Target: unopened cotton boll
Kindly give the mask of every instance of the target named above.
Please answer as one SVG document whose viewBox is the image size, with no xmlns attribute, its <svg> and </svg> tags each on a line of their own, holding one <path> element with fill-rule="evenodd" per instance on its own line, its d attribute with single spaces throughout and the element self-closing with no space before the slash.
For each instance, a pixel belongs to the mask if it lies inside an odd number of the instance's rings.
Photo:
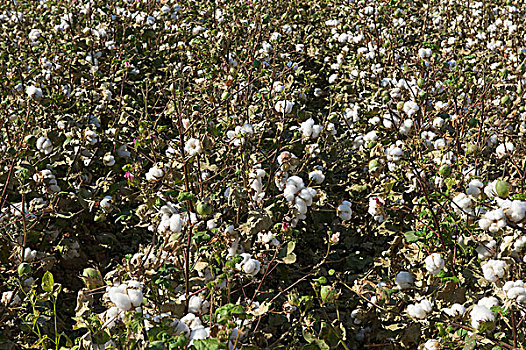
<svg viewBox="0 0 526 350">
<path fill-rule="evenodd" d="M 291 113 L 295 103 L 291 101 L 286 100 L 284 101 L 279 101 L 275 104 L 275 108 L 276 112 L 280 113 L 289 114 Z"/>
<path fill-rule="evenodd" d="M 478 329 L 485 323 L 488 322 L 493 322 L 495 319 L 493 312 L 488 308 L 485 306 L 479 305 L 475 305 L 472 310 L 470 314 L 471 318 L 471 324 L 473 328 Z"/>
<path fill-rule="evenodd" d="M 201 153 L 202 149 L 201 141 L 195 138 L 191 138 L 186 141 L 184 149 L 186 153 L 190 156 L 195 156 Z"/>
<path fill-rule="evenodd" d="M 353 212 L 351 208 L 352 204 L 351 202 L 345 200 L 339 205 L 337 209 L 338 215 L 342 220 L 350 220 L 352 216 L 352 212 Z"/>
<path fill-rule="evenodd" d="M 397 274 L 395 279 L 395 283 L 400 290 L 411 288 L 414 282 L 414 278 L 409 272 L 405 271 L 402 271 Z"/>
<path fill-rule="evenodd" d="M 39 137 L 36 142 L 36 146 L 38 150 L 46 155 L 50 154 L 52 152 L 53 148 L 52 144 L 50 139 L 47 138 L 42 136 L 43 137 Z"/>
<path fill-rule="evenodd" d="M 433 253 L 426 258 L 425 261 L 427 271 L 434 275 L 436 275 L 444 268 L 445 262 L 444 260 L 439 253 Z"/>
<path fill-rule="evenodd" d="M 482 266 L 482 270 L 484 275 L 484 278 L 490 282 L 494 282 L 501 278 L 505 275 L 506 271 L 507 265 L 504 261 L 500 260 L 495 260 L 491 259 L 493 260 L 489 260 L 486 264 Z"/>
</svg>

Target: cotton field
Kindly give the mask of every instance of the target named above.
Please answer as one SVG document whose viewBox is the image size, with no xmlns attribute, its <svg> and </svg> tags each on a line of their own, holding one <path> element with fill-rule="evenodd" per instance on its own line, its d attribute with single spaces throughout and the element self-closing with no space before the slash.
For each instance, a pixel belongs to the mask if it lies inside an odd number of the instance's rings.
<svg viewBox="0 0 526 350">
<path fill-rule="evenodd" d="M 526 114 L 524 97 L 526 82 L 526 5 L 523 1 L 401 0 L 213 1 L 171 0 L 3 0 L 0 9 L 0 349 L 100 350 L 223 349 L 420 349 L 526 349 Z"/>
</svg>

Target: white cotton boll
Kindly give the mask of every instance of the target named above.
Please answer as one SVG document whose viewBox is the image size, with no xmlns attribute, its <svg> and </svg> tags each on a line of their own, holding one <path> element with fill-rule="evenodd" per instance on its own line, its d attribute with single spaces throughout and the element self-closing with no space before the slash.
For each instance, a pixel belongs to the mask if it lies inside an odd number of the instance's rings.
<svg viewBox="0 0 526 350">
<path fill-rule="evenodd" d="M 477 304 L 481 306 L 485 306 L 486 308 L 490 309 L 495 306 L 499 306 L 499 302 L 497 298 L 492 296 L 493 297 L 483 297 L 483 298 L 479 300 Z"/>
<path fill-rule="evenodd" d="M 194 295 L 190 297 L 188 305 L 188 310 L 190 313 L 197 314 L 203 314 L 207 312 L 209 307 L 209 303 L 208 301 L 203 299 L 202 297 L 197 295 Z"/>
<path fill-rule="evenodd" d="M 441 138 L 440 138 L 436 140 L 435 140 L 434 144 L 434 148 L 438 150 L 442 150 L 445 149 L 446 145 L 446 143 L 445 139 Z"/>
<path fill-rule="evenodd" d="M 273 84 L 273 92 L 276 93 L 280 93 L 284 91 L 285 90 L 285 86 L 279 81 L 275 81 Z"/>
<path fill-rule="evenodd" d="M 109 152 L 104 155 L 103 160 L 104 165 L 109 166 L 113 166 L 115 163 L 116 162 L 114 156 L 110 153 Z"/>
<path fill-rule="evenodd" d="M 430 302 L 426 299 L 422 299 L 424 300 L 420 301 L 420 305 L 425 312 L 427 313 L 431 312 L 432 308 L 432 306 Z"/>
<path fill-rule="evenodd" d="M 443 118 L 439 117 L 436 117 L 433 121 L 433 127 L 437 129 L 438 129 L 442 128 L 445 122 Z"/>
<path fill-rule="evenodd" d="M 279 101 L 275 104 L 275 108 L 276 112 L 280 113 L 289 114 L 291 113 L 295 103 L 291 101 L 286 100 L 284 101 Z"/>
<path fill-rule="evenodd" d="M 325 180 L 325 176 L 321 170 L 316 170 L 314 171 L 313 171 L 308 174 L 309 178 L 309 180 L 313 181 L 316 184 L 320 184 Z"/>
<path fill-rule="evenodd" d="M 416 102 L 412 101 L 408 101 L 404 103 L 403 110 L 408 116 L 409 117 L 410 117 L 416 113 L 417 113 L 420 108 L 419 107 Z"/>
<path fill-rule="evenodd" d="M 426 318 L 427 314 L 426 313 L 419 304 L 411 304 L 409 305 L 408 305 L 406 310 L 410 317 L 414 318 L 415 319 L 422 319 Z"/>
<path fill-rule="evenodd" d="M 332 84 L 336 83 L 336 82 L 338 79 L 338 74 L 334 73 L 335 74 L 331 74 L 328 79 L 328 83 L 332 85 Z"/>
<path fill-rule="evenodd" d="M 507 266 L 505 262 L 501 260 L 489 260 L 486 264 L 482 266 L 483 274 L 484 274 L 484 278 L 490 282 L 494 282 L 501 278 L 505 275 L 506 269 Z"/>
<path fill-rule="evenodd" d="M 484 306 L 480 305 L 475 305 L 472 310 L 470 314 L 471 318 L 471 324 L 473 328 L 478 329 L 486 322 L 493 322 L 495 319 L 493 312 L 488 308 Z"/>
<path fill-rule="evenodd" d="M 186 141 L 184 149 L 186 153 L 190 156 L 195 156 L 201 153 L 202 149 L 201 141 L 195 138 L 191 138 Z"/>
<path fill-rule="evenodd" d="M 481 242 L 484 244 L 479 245 L 476 249 L 477 254 L 479 259 L 484 260 L 491 258 L 495 253 L 496 241 L 494 240 L 489 241 L 491 242 Z"/>
<path fill-rule="evenodd" d="M 131 301 L 128 295 L 121 289 L 123 288 L 115 287 L 111 287 L 108 293 L 110 299 L 115 305 L 118 309 L 123 311 L 127 311 L 131 309 L 132 305 Z"/>
<path fill-rule="evenodd" d="M 52 145 L 51 140 L 47 138 L 42 136 L 43 137 L 39 137 L 36 142 L 36 146 L 38 150 L 46 155 L 50 154 L 51 153 L 53 148 Z"/>
<path fill-rule="evenodd" d="M 496 153 L 499 158 L 503 158 L 507 157 L 508 153 L 512 154 L 515 148 L 513 144 L 514 143 L 508 142 L 501 144 L 496 148 Z"/>
<path fill-rule="evenodd" d="M 343 220 L 350 220 L 353 212 L 351 208 L 352 204 L 351 202 L 345 200 L 338 206 L 337 211 L 339 217 Z"/>
<path fill-rule="evenodd" d="M 424 345 L 424 350 L 440 350 L 441 348 L 440 342 L 439 341 L 434 339 L 429 339 Z"/>
<path fill-rule="evenodd" d="M 432 50 L 427 48 L 420 48 L 418 51 L 418 56 L 421 58 L 428 58 L 432 56 Z"/>
<path fill-rule="evenodd" d="M 443 259 L 439 253 L 433 253 L 426 258 L 425 261 L 427 271 L 434 275 L 438 274 L 444 267 L 445 263 L 444 259 Z"/>
<path fill-rule="evenodd" d="M 364 141 L 368 142 L 372 142 L 377 140 L 378 138 L 377 132 L 375 131 L 371 131 L 364 135 Z"/>
<path fill-rule="evenodd" d="M 414 278 L 410 273 L 406 271 L 402 271 L 397 274 L 395 278 L 395 283 L 400 290 L 411 288 L 414 282 Z"/>
<path fill-rule="evenodd" d="M 127 293 L 130 301 L 133 306 L 136 307 L 140 306 L 142 304 L 143 300 L 143 294 L 141 290 L 137 289 L 127 289 Z"/>
<path fill-rule="evenodd" d="M 192 313 L 188 313 L 188 314 L 181 318 L 180 321 L 181 322 L 186 325 L 189 329 L 193 331 L 193 330 L 198 329 L 203 327 L 201 321 L 196 315 Z"/>
<path fill-rule="evenodd" d="M 465 219 L 466 215 L 471 213 L 472 211 L 472 206 L 473 202 L 471 198 L 465 194 L 464 193 L 460 193 L 453 198 L 451 205 L 452 208 L 457 215 L 461 215 Z"/>
<path fill-rule="evenodd" d="M 147 181 L 156 181 L 163 177 L 164 175 L 164 171 L 155 165 L 154 167 L 150 168 L 148 172 L 145 175 Z"/>
<path fill-rule="evenodd" d="M 31 250 L 31 248 L 27 247 L 24 250 L 23 257 L 23 261 L 27 262 L 31 262 L 35 259 L 36 255 L 36 250 Z"/>
<path fill-rule="evenodd" d="M 112 205 L 113 201 L 113 198 L 110 196 L 106 196 L 99 202 L 100 207 L 106 210 L 110 209 Z"/>
<path fill-rule="evenodd" d="M 511 205 L 507 211 L 506 209 L 506 214 L 508 218 L 512 221 L 517 223 L 521 221 L 525 218 L 526 214 L 526 202 L 524 202 L 519 200 L 515 200 L 511 202 Z"/>
<path fill-rule="evenodd" d="M 320 125 L 314 125 L 315 121 L 311 118 L 309 118 L 309 119 L 301 123 L 300 128 L 303 138 L 317 138 L 320 134 L 322 129 Z"/>
<path fill-rule="evenodd" d="M 462 317 L 465 313 L 466 310 L 464 306 L 460 304 L 456 303 L 449 308 L 443 308 L 442 311 L 448 315 L 448 316 L 456 318 L 457 317 Z"/>
<path fill-rule="evenodd" d="M 202 327 L 200 328 L 199 328 L 192 330 L 189 338 L 190 340 L 190 346 L 192 345 L 195 340 L 199 340 L 206 339 L 209 337 L 209 328 L 206 328 Z"/>
<path fill-rule="evenodd" d="M 95 145 L 98 141 L 98 134 L 94 131 L 90 130 L 86 130 L 84 134 L 86 141 L 92 145 Z"/>
<path fill-rule="evenodd" d="M 175 335 L 179 335 L 184 334 L 187 336 L 185 337 L 189 337 L 191 332 L 188 326 L 184 323 L 178 320 L 174 320 L 176 321 L 172 322 L 171 326 L 172 328 L 173 326 Z"/>
<path fill-rule="evenodd" d="M 308 210 L 306 202 L 302 199 L 298 197 L 295 199 L 295 203 L 294 208 L 301 214 L 306 214 Z"/>
<path fill-rule="evenodd" d="M 248 274 L 252 276 L 254 276 L 258 274 L 260 270 L 260 263 L 258 260 L 254 259 L 251 258 L 243 264 L 243 271 Z"/>
<path fill-rule="evenodd" d="M 470 182 L 466 191 L 466 194 L 471 196 L 477 198 L 480 196 L 482 188 L 484 187 L 484 184 L 479 180 L 475 179 L 471 181 Z"/>
<path fill-rule="evenodd" d="M 413 126 L 413 120 L 409 119 L 406 119 L 402 124 L 399 129 L 399 132 L 403 135 L 408 135 L 411 130 Z"/>
<path fill-rule="evenodd" d="M 35 100 L 39 100 L 42 99 L 43 95 L 43 93 L 41 89 L 36 87 L 36 86 L 31 85 L 26 88 L 26 91 L 25 91 L 29 98 L 31 98 Z"/>
<path fill-rule="evenodd" d="M 106 327 L 110 329 L 114 327 L 117 319 L 120 312 L 119 308 L 118 308 L 114 306 L 110 308 L 104 313 L 105 324 L 104 322 L 103 327 Z"/>
<path fill-rule="evenodd" d="M 508 299 L 515 300 L 520 303 L 522 303 L 526 302 L 526 290 L 524 287 L 524 283 L 521 279 L 516 281 L 509 281 L 505 283 L 503 287 L 502 286 L 503 291 Z"/>
</svg>

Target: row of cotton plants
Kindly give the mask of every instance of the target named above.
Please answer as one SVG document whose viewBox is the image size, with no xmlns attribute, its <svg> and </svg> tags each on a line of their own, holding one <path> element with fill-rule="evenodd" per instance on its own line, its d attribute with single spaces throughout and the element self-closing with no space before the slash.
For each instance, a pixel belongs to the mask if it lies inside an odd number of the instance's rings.
<svg viewBox="0 0 526 350">
<path fill-rule="evenodd" d="M 521 1 L 334 1 L 324 2 L 124 0 L 16 1 L 0 6 L 1 102 L 3 115 L 0 121 L 0 348 L 85 349 L 251 349 L 262 348 L 349 349 L 521 349 L 525 343 L 526 293 L 524 269 L 526 238 L 525 148 L 526 8 Z"/>
</svg>

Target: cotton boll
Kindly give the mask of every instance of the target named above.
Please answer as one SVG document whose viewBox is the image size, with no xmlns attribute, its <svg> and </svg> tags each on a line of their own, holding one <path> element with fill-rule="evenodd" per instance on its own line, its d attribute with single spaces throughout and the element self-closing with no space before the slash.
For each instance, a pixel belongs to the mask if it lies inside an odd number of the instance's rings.
<svg viewBox="0 0 526 350">
<path fill-rule="evenodd" d="M 499 302 L 497 298 L 492 296 L 493 297 L 484 297 L 478 301 L 477 305 L 485 306 L 486 308 L 490 309 L 495 306 L 499 306 Z"/>
<path fill-rule="evenodd" d="M 164 176 L 164 170 L 163 170 L 156 165 L 149 169 L 149 170 L 145 175 L 147 181 L 157 181 Z"/>
<path fill-rule="evenodd" d="M 316 184 L 320 184 L 325 180 L 325 176 L 321 170 L 316 170 L 314 171 L 313 171 L 308 174 L 309 178 L 309 180 L 313 181 Z"/>
<path fill-rule="evenodd" d="M 399 129 L 400 134 L 404 135 L 408 135 L 411 130 L 413 126 L 413 120 L 409 119 L 406 119 L 401 125 Z"/>
<path fill-rule="evenodd" d="M 29 98 L 36 100 L 41 100 L 43 96 L 43 93 L 41 89 L 31 85 L 26 88 L 26 91 L 25 91 Z"/>
<path fill-rule="evenodd" d="M 186 153 L 190 156 L 195 156 L 201 153 L 202 149 L 201 141 L 195 138 L 191 138 L 186 141 L 184 149 Z"/>
<path fill-rule="evenodd" d="M 97 143 L 98 143 L 98 135 L 95 131 L 91 130 L 86 130 L 84 134 L 84 136 L 86 140 L 89 144 L 94 145 Z"/>
<path fill-rule="evenodd" d="M 206 339 L 209 337 L 209 328 L 208 328 L 200 327 L 202 328 L 197 328 L 191 331 L 190 338 L 189 336 L 190 342 L 190 346 L 192 345 L 195 340 L 199 340 Z"/>
<path fill-rule="evenodd" d="M 129 297 L 126 293 L 126 291 L 121 288 L 117 287 L 111 287 L 108 293 L 110 299 L 120 311 L 127 311 L 131 309 L 132 305 L 131 301 Z"/>
<path fill-rule="evenodd" d="M 490 282 L 494 282 L 503 277 L 505 274 L 507 266 L 505 262 L 501 260 L 489 260 L 486 264 L 482 266 L 482 270 L 484 275 L 484 278 Z"/>
<path fill-rule="evenodd" d="M 320 134 L 322 129 L 320 125 L 315 125 L 315 121 L 311 118 L 309 118 L 309 119 L 301 123 L 300 129 L 302 133 L 303 138 L 317 138 Z"/>
<path fill-rule="evenodd" d="M 418 303 L 408 305 L 407 310 L 408 313 L 410 317 L 417 319 L 426 319 L 428 312 L 429 314 L 432 310 L 432 305 L 426 298 Z"/>
<path fill-rule="evenodd" d="M 351 202 L 345 200 L 338 206 L 337 211 L 339 217 L 343 220 L 350 220 L 352 216 L 352 212 L 353 212 L 351 208 L 352 204 Z"/>
<path fill-rule="evenodd" d="M 403 110 L 408 116 L 409 117 L 410 117 L 416 113 L 417 113 L 420 108 L 419 107 L 414 101 L 408 101 L 404 103 Z"/>
<path fill-rule="evenodd" d="M 488 308 L 484 306 L 480 305 L 475 305 L 472 310 L 470 314 L 471 318 L 471 324 L 473 328 L 478 329 L 486 322 L 493 322 L 495 319 L 493 312 Z"/>
<path fill-rule="evenodd" d="M 473 202 L 471 198 L 465 194 L 464 193 L 460 193 L 454 197 L 452 201 L 451 206 L 456 214 L 461 216 L 461 217 L 465 218 L 467 215 L 472 213 L 472 208 Z"/>
<path fill-rule="evenodd" d="M 521 221 L 525 218 L 526 214 L 526 202 L 518 200 L 515 200 L 511 202 L 511 206 L 505 211 L 506 215 L 511 221 L 516 222 L 516 223 Z"/>
<path fill-rule="evenodd" d="M 280 113 L 289 114 L 291 113 L 295 103 L 291 101 L 286 100 L 284 101 L 279 101 L 275 104 L 275 108 L 276 112 Z"/>
<path fill-rule="evenodd" d="M 194 295 L 190 297 L 188 305 L 188 310 L 190 313 L 197 314 L 204 314 L 208 312 L 209 307 L 209 303 L 207 300 L 203 300 L 202 296 Z"/>
<path fill-rule="evenodd" d="M 475 198 L 477 198 L 480 196 L 482 189 L 484 186 L 484 184 L 479 180 L 476 179 L 471 181 L 470 182 L 466 191 L 466 194 Z"/>
<path fill-rule="evenodd" d="M 248 274 L 252 276 L 254 276 L 258 274 L 260 270 L 260 263 L 258 260 L 254 259 L 251 258 L 243 264 L 243 271 Z"/>
<path fill-rule="evenodd" d="M 499 158 L 503 158 L 507 157 L 508 153 L 512 154 L 515 148 L 513 144 L 510 142 L 505 142 L 507 143 L 500 144 L 496 149 L 496 153 L 498 157 Z"/>
<path fill-rule="evenodd" d="M 526 301 L 526 290 L 524 287 L 524 283 L 521 279 L 516 281 L 509 281 L 505 283 L 502 289 L 508 299 L 515 300 L 520 303 L 525 303 Z"/>
<path fill-rule="evenodd" d="M 47 138 L 42 136 L 43 137 L 39 137 L 36 142 L 36 146 L 38 150 L 46 155 L 50 154 L 52 152 L 53 148 L 52 144 L 50 139 Z"/>
<path fill-rule="evenodd" d="M 461 317 L 465 314 L 466 310 L 464 306 L 460 304 L 456 303 L 449 308 L 444 308 L 441 310 L 449 316 L 454 318 Z"/>
<path fill-rule="evenodd" d="M 116 161 L 115 160 L 114 156 L 110 153 L 109 152 L 104 155 L 103 160 L 104 165 L 109 166 L 111 166 L 110 167 L 114 165 Z"/>
<path fill-rule="evenodd" d="M 414 278 L 410 273 L 406 271 L 403 271 L 398 273 L 395 279 L 395 283 L 400 290 L 411 288 L 414 282 Z"/>
<path fill-rule="evenodd" d="M 424 345 L 424 350 L 439 350 L 441 349 L 441 345 L 439 341 L 434 339 L 429 339 Z"/>
<path fill-rule="evenodd" d="M 434 275 L 438 274 L 444 267 L 445 263 L 443 259 L 439 253 L 433 253 L 426 258 L 425 261 L 427 271 Z"/>
<path fill-rule="evenodd" d="M 132 289 L 128 288 L 127 291 L 128 296 L 131 303 L 134 307 L 138 307 L 142 304 L 143 300 L 143 295 L 142 290 L 138 289 Z"/>
<path fill-rule="evenodd" d="M 479 259 L 484 260 L 488 259 L 494 255 L 495 254 L 496 240 L 492 240 L 488 242 L 482 242 L 482 244 L 477 247 L 476 250 Z"/>
</svg>

